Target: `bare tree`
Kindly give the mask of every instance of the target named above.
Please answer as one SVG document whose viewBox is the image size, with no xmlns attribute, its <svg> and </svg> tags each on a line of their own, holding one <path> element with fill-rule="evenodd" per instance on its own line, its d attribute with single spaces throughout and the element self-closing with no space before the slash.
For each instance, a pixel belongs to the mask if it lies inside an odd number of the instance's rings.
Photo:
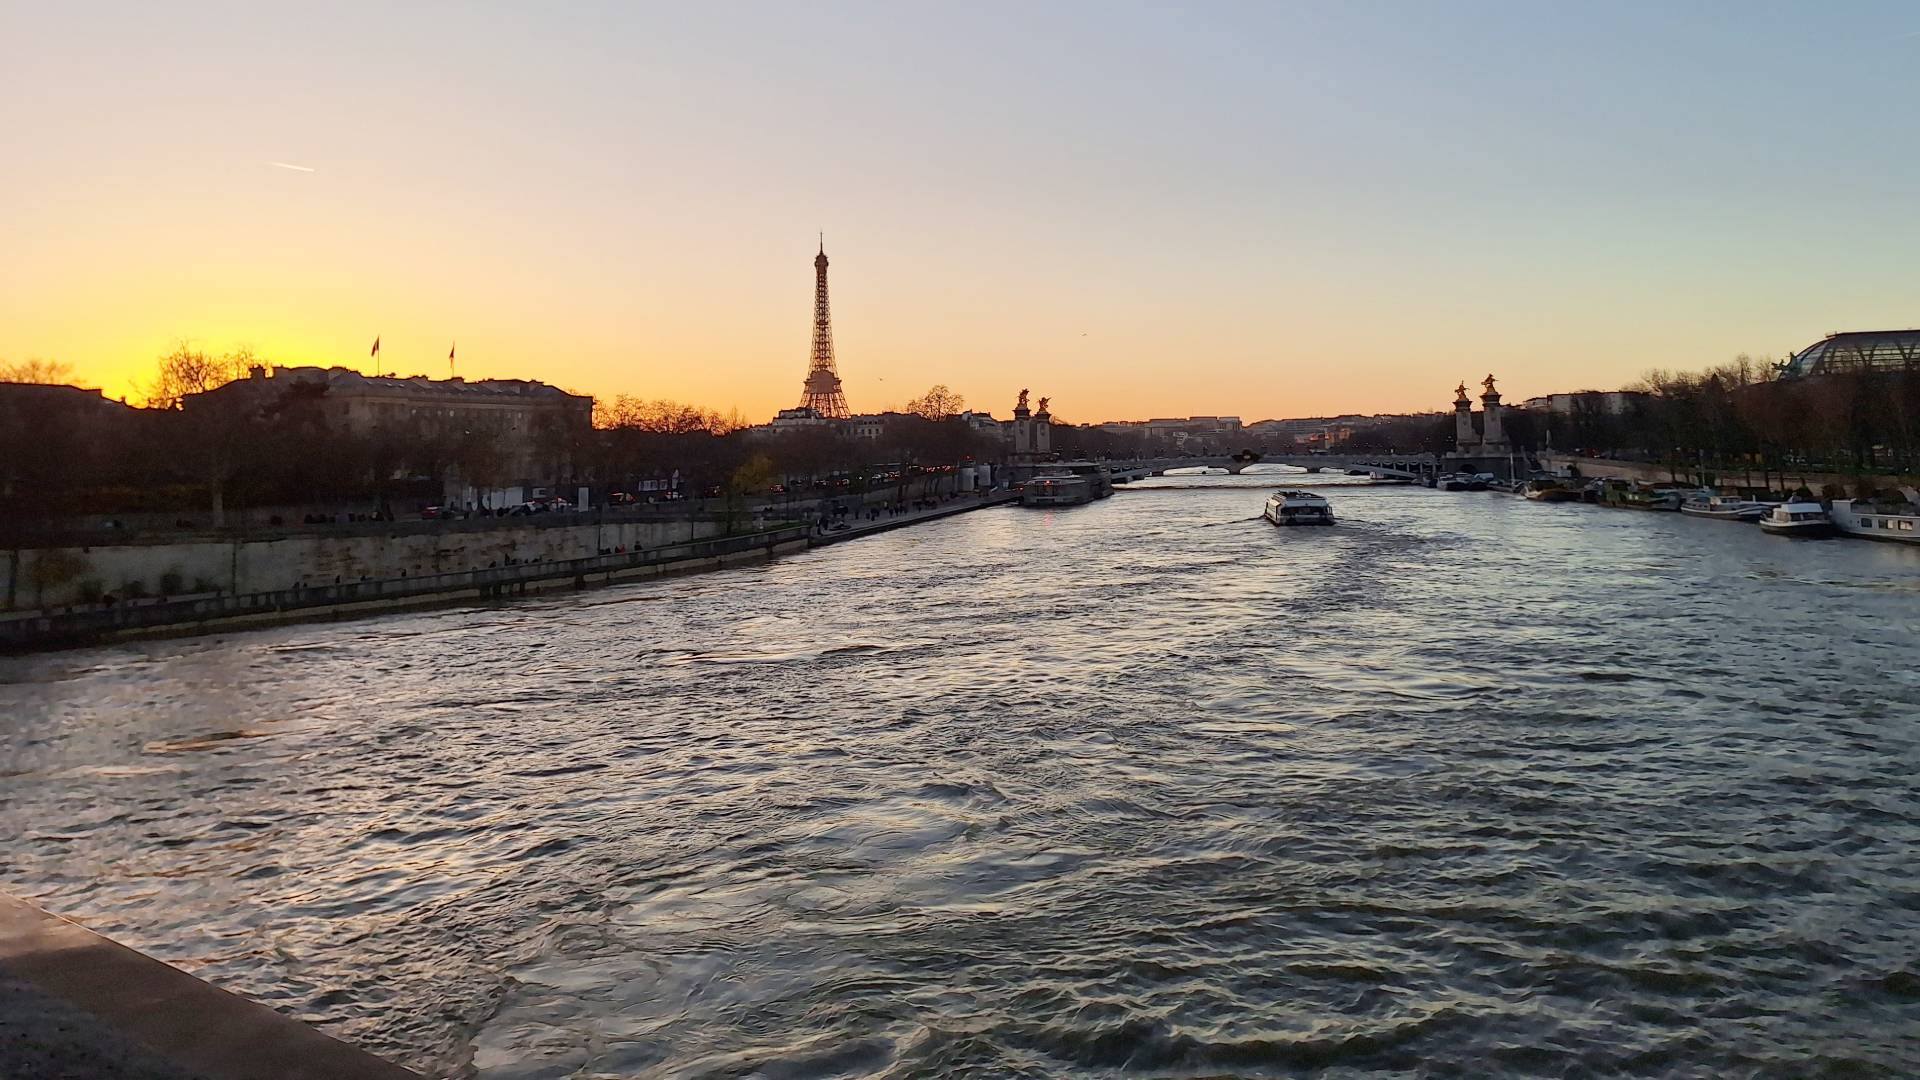
<svg viewBox="0 0 1920 1080">
<path fill-rule="evenodd" d="M 906 412 L 931 420 L 943 420 L 956 415 L 965 407 L 965 399 L 942 384 L 936 384 L 923 395 L 908 402 L 905 407 Z"/>
<path fill-rule="evenodd" d="M 54 385 L 70 383 L 74 378 L 72 365 L 62 362 L 37 358 L 15 363 L 0 362 L 0 382 Z"/>
<path fill-rule="evenodd" d="M 144 391 L 145 403 L 149 408 L 178 409 L 187 396 L 208 391 L 247 376 L 250 368 L 261 363 L 250 350 L 244 348 L 222 355 L 209 354 L 181 343 L 159 360 L 156 376 Z"/>
<path fill-rule="evenodd" d="M 723 416 L 717 411 L 664 399 L 648 400 L 629 395 L 619 395 L 609 403 L 595 402 L 594 426 L 606 429 L 626 429 L 662 434 L 685 434 L 699 432 L 722 436 L 740 426 L 737 410 L 732 416 Z"/>
</svg>

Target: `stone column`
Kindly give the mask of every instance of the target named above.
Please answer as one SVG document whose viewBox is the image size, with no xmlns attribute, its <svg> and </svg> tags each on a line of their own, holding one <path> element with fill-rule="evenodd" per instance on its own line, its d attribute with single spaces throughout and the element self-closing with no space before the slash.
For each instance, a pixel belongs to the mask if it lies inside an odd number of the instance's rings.
<svg viewBox="0 0 1920 1080">
<path fill-rule="evenodd" d="M 1471 402 L 1466 393 L 1463 385 L 1457 392 L 1457 396 L 1454 403 L 1456 423 L 1456 452 L 1463 454 L 1471 453 L 1480 441 L 1473 425 L 1471 410 Z"/>
<path fill-rule="evenodd" d="M 1503 408 L 1500 393 L 1490 389 L 1480 397 L 1483 404 L 1483 444 L 1490 447 L 1504 447 L 1506 443 L 1502 423 Z"/>
</svg>

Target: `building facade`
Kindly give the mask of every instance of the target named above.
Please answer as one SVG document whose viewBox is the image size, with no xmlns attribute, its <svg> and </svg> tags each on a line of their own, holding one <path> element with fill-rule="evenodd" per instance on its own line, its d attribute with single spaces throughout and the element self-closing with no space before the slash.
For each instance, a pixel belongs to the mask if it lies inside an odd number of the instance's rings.
<svg viewBox="0 0 1920 1080">
<path fill-rule="evenodd" d="M 521 380 L 370 376 L 344 367 L 255 367 L 247 377 L 183 399 L 183 409 L 189 417 L 222 411 L 252 419 L 299 416 L 300 422 L 319 424 L 329 435 L 357 439 L 385 439 L 403 451 L 435 447 L 449 461 L 448 496 L 451 501 L 488 501 L 483 493 L 544 486 L 573 474 L 573 449 L 592 427 L 593 400 L 537 381 Z"/>
<path fill-rule="evenodd" d="M 1581 411 L 1610 416 L 1624 415 L 1636 403 L 1650 396 L 1640 391 L 1582 391 L 1578 392 L 1549 394 L 1526 399 L 1520 406 L 1530 411 L 1544 412 L 1557 416 L 1571 416 Z"/>
</svg>

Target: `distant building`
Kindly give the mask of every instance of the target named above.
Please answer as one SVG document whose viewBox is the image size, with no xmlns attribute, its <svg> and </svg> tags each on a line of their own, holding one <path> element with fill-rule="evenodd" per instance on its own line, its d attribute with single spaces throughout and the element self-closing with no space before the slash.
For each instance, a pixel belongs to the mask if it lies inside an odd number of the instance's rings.
<svg viewBox="0 0 1920 1080">
<path fill-rule="evenodd" d="M 1578 412 L 1598 413 L 1610 416 L 1619 416 L 1627 412 L 1635 402 L 1646 399 L 1649 395 L 1636 391 L 1582 391 L 1578 392 L 1549 394 L 1527 399 L 1521 404 L 1522 409 L 1562 416 L 1570 416 Z"/>
<path fill-rule="evenodd" d="M 1287 438 L 1300 443 L 1321 446 L 1337 445 L 1351 439 L 1355 433 L 1377 427 L 1402 417 L 1386 415 L 1367 416 L 1347 415 L 1343 416 L 1262 420 L 1246 426 L 1244 430 L 1247 434 L 1262 438 Z"/>
<path fill-rule="evenodd" d="M 1793 378 L 1872 371 L 1920 369 L 1920 329 L 1846 332 L 1832 334 L 1791 356 L 1780 371 L 1783 378 Z"/>
<path fill-rule="evenodd" d="M 0 382 L 0 422 L 22 423 L 32 416 L 57 416 L 66 421 L 81 422 L 111 421 L 130 418 L 140 411 L 120 401 L 106 398 L 102 390 L 61 384 Z"/>
<path fill-rule="evenodd" d="M 356 437 L 391 436 L 416 444 L 439 438 L 451 444 L 465 440 L 485 443 L 486 476 L 482 487 L 544 485 L 572 473 L 571 442 L 591 429 L 593 400 L 537 381 L 521 380 L 370 376 L 344 367 L 283 367 L 271 369 L 256 365 L 247 377 L 183 399 L 186 416 L 237 403 L 257 417 L 287 410 L 296 404 L 334 433 Z M 475 463 L 482 455 L 465 455 Z"/>
<path fill-rule="evenodd" d="M 834 422 L 813 408 L 804 406 L 780 410 L 766 428 L 772 431 L 786 431 L 813 428 L 824 428 L 833 426 Z"/>
<path fill-rule="evenodd" d="M 138 409 L 105 397 L 101 390 L 64 385 L 0 382 L 0 497 L 15 499 L 32 492 L 37 499 L 65 497 L 71 486 L 111 472 L 110 462 L 158 412 Z M 40 512 L 41 506 L 28 506 L 29 513 Z"/>
<path fill-rule="evenodd" d="M 1233 416 L 1194 416 L 1185 418 L 1155 418 L 1144 421 L 1119 421 L 1100 424 L 1098 429 L 1111 434 L 1140 436 L 1181 446 L 1193 440 L 1206 440 L 1237 435 L 1243 430 L 1240 418 Z"/>
<path fill-rule="evenodd" d="M 1008 422 L 996 419 L 990 413 L 968 410 L 959 414 L 958 419 L 972 431 L 980 434 L 1005 436 L 1008 430 Z"/>
</svg>

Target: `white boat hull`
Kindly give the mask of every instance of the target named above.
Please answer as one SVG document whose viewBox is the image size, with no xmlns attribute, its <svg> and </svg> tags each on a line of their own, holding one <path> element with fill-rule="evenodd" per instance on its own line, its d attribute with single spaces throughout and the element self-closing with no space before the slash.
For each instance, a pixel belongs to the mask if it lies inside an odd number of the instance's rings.
<svg viewBox="0 0 1920 1080">
<path fill-rule="evenodd" d="M 1782 523 L 1764 519 L 1759 523 L 1762 530 L 1775 535 L 1796 536 L 1809 538 L 1831 536 L 1835 531 L 1835 525 L 1830 521 L 1810 521 Z"/>
<path fill-rule="evenodd" d="M 1920 515 L 1878 512 L 1870 509 L 1856 511 L 1849 502 L 1836 502 L 1831 515 L 1835 529 L 1848 536 L 1893 543 L 1920 544 Z"/>
</svg>

